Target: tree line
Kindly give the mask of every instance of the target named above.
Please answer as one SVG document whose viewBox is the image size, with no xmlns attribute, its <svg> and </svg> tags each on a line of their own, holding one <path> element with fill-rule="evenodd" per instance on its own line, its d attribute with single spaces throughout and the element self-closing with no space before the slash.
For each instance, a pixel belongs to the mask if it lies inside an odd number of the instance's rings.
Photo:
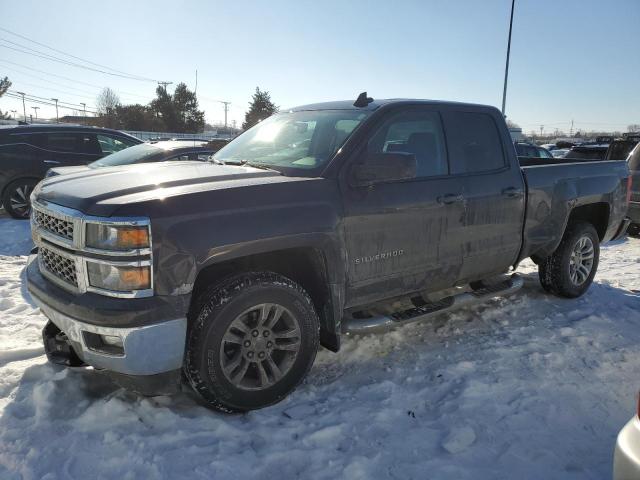
<svg viewBox="0 0 640 480">
<path fill-rule="evenodd" d="M 185 83 L 179 83 L 172 94 L 167 92 L 166 87 L 158 86 L 156 90 L 156 97 L 147 105 L 137 104 L 123 105 L 115 92 L 109 88 L 104 88 L 97 99 L 97 109 L 101 126 L 126 130 L 151 131 L 162 131 L 180 133 L 199 133 L 203 131 L 205 126 L 204 111 L 199 110 L 196 93 L 188 89 Z M 271 101 L 269 92 L 261 90 L 257 87 L 251 101 L 242 126 L 244 130 L 249 128 L 278 111 L 278 107 Z"/>
</svg>

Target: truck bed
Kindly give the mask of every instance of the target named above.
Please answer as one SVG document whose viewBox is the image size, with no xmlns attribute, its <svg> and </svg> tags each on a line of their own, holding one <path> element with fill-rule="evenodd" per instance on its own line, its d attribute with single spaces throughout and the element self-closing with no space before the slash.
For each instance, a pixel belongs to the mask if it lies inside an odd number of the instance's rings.
<svg viewBox="0 0 640 480">
<path fill-rule="evenodd" d="M 626 192 L 629 173 L 627 161 L 569 161 L 572 159 L 531 159 L 536 161 L 534 165 L 524 165 L 520 158 L 527 194 L 527 205 L 523 230 L 523 246 L 521 251 L 520 260 L 533 256 L 545 257 L 556 249 L 560 241 L 571 212 L 575 212 L 582 206 L 590 210 L 584 210 L 585 220 L 601 214 L 605 216 L 606 231 L 599 232 L 602 241 L 607 241 L 614 236 L 626 213 Z"/>
</svg>

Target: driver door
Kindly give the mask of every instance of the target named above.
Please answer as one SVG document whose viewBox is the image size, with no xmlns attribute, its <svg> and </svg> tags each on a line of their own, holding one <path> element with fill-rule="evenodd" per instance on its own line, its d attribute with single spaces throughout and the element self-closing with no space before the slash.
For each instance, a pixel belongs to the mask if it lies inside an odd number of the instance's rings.
<svg viewBox="0 0 640 480">
<path fill-rule="evenodd" d="M 462 258 L 464 206 L 461 183 L 450 176 L 441 118 L 437 109 L 427 106 L 419 106 L 388 114 L 370 136 L 355 162 L 364 162 L 368 153 L 403 152 L 414 154 L 417 162 L 417 177 L 410 180 L 382 182 L 369 187 L 355 187 L 348 185 L 343 186 L 344 221 L 347 261 L 347 296 L 345 303 L 347 308 L 426 289 L 437 290 L 454 285 L 459 276 L 462 266 Z"/>
</svg>

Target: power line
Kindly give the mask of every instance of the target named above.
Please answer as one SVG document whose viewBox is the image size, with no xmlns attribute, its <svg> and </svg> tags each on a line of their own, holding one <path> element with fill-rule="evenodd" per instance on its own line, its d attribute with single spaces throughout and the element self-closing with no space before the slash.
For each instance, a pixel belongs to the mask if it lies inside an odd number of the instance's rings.
<svg viewBox="0 0 640 480">
<path fill-rule="evenodd" d="M 99 89 L 103 89 L 105 85 L 98 85 L 74 79 L 60 75 L 48 72 L 24 65 L 14 62 L 2 59 L 0 59 L 0 63 L 4 63 L 13 65 L 33 71 L 65 80 L 76 83 L 97 88 Z M 142 98 L 148 98 L 148 96 L 141 95 L 123 91 L 119 89 L 118 93 L 127 96 L 134 96 Z"/>
<path fill-rule="evenodd" d="M 35 50 L 25 46 L 19 45 L 21 48 L 14 47 L 0 44 L 0 47 L 35 56 L 47 60 L 60 63 L 71 66 L 108 75 L 123 78 L 134 80 L 152 82 L 156 83 L 158 81 L 145 77 L 139 77 L 111 72 L 95 68 L 69 61 L 41 52 Z M 3 41 L 15 44 L 15 42 L 8 41 L 0 38 L 0 41 Z M 28 50 L 24 50 L 25 47 Z M 34 51 L 27 51 L 32 50 Z"/>
<path fill-rule="evenodd" d="M 31 102 L 44 104 L 46 105 L 55 106 L 55 104 L 50 102 L 51 99 L 30 94 L 8 90 L 5 95 L 12 98 L 20 98 L 24 95 L 25 99 Z M 67 108 L 77 110 L 79 110 L 82 105 L 81 103 L 76 104 L 76 103 L 62 101 L 58 100 L 59 108 Z M 88 109 L 86 110 L 92 113 L 97 113 L 97 111 L 92 109 Z M 95 108 L 93 105 L 89 107 Z"/>
<path fill-rule="evenodd" d="M 45 44 L 37 41 L 25 36 L 12 31 L 5 28 L 0 27 L 0 31 L 1 30 L 8 33 L 28 41 L 35 44 L 46 48 L 69 57 L 88 63 L 95 66 L 105 68 L 112 71 L 127 75 L 136 76 L 138 75 L 132 75 L 120 70 L 118 70 L 108 66 L 93 62 L 52 47 Z"/>
</svg>

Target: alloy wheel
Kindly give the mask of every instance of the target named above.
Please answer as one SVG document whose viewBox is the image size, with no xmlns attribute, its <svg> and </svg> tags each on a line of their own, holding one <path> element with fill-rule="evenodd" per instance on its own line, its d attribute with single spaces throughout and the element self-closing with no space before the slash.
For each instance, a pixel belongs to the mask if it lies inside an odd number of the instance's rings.
<svg viewBox="0 0 640 480">
<path fill-rule="evenodd" d="M 264 303 L 252 307 L 244 311 L 233 320 L 224 334 L 220 351 L 220 363 L 226 379 L 239 389 L 248 390 L 261 390 L 271 387 L 286 375 L 293 365 L 301 347 L 301 335 L 299 323 L 289 310 L 279 304 Z"/>
</svg>

